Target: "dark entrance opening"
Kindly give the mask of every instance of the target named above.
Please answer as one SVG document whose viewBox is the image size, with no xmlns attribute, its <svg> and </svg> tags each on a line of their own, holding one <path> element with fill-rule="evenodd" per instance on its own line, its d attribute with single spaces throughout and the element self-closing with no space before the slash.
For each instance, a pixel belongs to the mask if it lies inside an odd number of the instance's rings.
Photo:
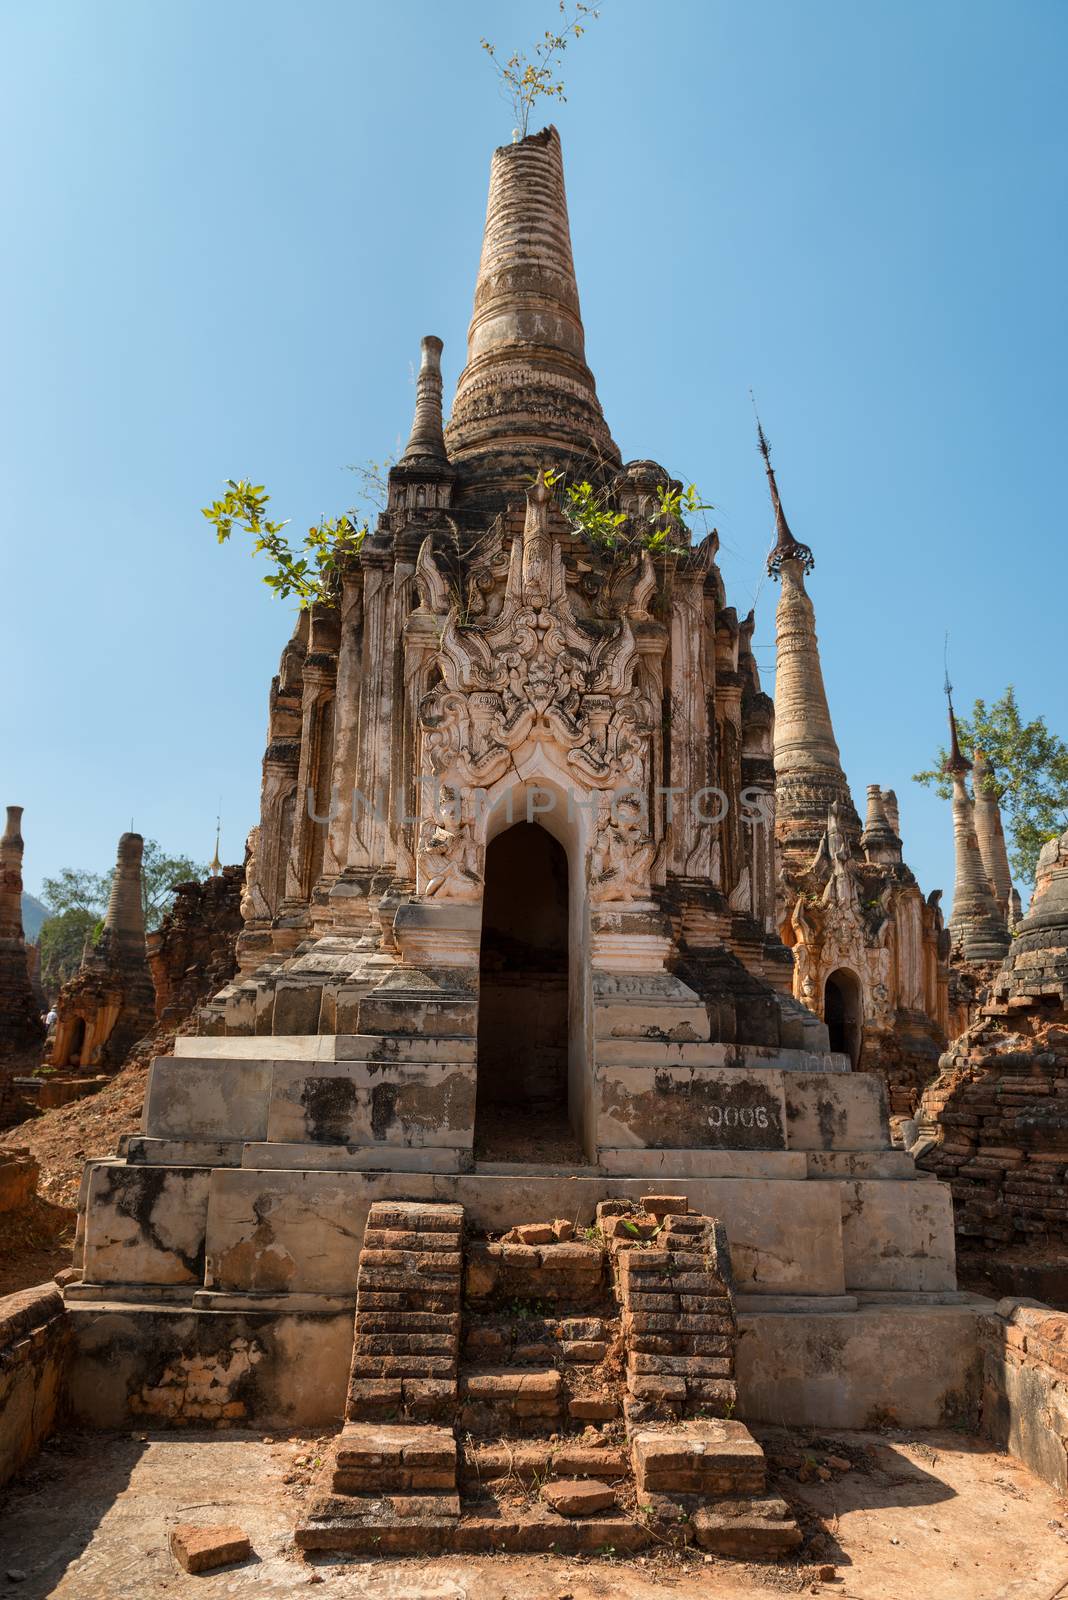
<svg viewBox="0 0 1068 1600">
<path fill-rule="evenodd" d="M 568 863 L 564 849 L 543 827 L 525 822 L 516 824 L 493 840 L 487 848 L 481 944 L 475 1153 L 477 1158 L 531 1162 L 581 1162 L 583 1158 L 568 1119 L 568 944 L 569 940 Z"/>
<path fill-rule="evenodd" d="M 85 1018 L 78 1017 L 75 1021 L 71 1034 L 64 1064 L 79 1065 L 81 1061 L 81 1056 L 84 1046 L 86 1031 Z"/>
<path fill-rule="evenodd" d="M 859 1064 L 862 1033 L 861 1001 L 859 980 L 848 969 L 838 969 L 826 979 L 824 1001 L 824 1019 L 827 1024 L 831 1051 L 847 1053 L 855 1070 Z"/>
</svg>

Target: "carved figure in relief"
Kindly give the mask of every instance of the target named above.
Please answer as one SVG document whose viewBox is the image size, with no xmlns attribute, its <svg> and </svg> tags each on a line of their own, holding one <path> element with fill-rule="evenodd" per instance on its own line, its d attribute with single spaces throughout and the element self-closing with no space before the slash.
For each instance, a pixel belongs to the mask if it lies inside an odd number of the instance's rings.
<svg viewBox="0 0 1068 1600">
<path fill-rule="evenodd" d="M 657 850 L 648 832 L 645 811 L 637 800 L 622 798 L 615 801 L 610 811 L 601 821 L 590 857 L 589 872 L 589 890 L 591 900 L 600 902 L 639 899 L 648 894 L 650 873 Z"/>
<path fill-rule="evenodd" d="M 258 881 L 258 854 L 260 838 L 260 828 L 258 824 L 249 831 L 246 842 L 247 862 L 245 872 L 245 883 L 240 902 L 240 912 L 245 923 L 259 919 L 270 919 L 271 911 Z"/>
<path fill-rule="evenodd" d="M 471 822 L 462 818 L 433 817 L 423 821 L 420 838 L 419 861 L 420 876 L 424 879 L 423 893 L 427 896 L 469 901 L 480 899 L 482 891 L 482 877 L 479 867 L 479 853 Z"/>
</svg>

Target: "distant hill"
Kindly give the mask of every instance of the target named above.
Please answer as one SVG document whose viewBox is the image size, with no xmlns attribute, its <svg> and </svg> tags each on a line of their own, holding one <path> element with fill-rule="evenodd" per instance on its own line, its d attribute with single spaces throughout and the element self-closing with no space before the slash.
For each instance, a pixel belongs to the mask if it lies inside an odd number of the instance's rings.
<svg viewBox="0 0 1068 1600">
<path fill-rule="evenodd" d="M 24 931 L 27 942 L 33 943 L 37 941 L 43 922 L 54 914 L 50 909 L 29 893 L 24 892 L 22 896 L 22 912 Z"/>
</svg>

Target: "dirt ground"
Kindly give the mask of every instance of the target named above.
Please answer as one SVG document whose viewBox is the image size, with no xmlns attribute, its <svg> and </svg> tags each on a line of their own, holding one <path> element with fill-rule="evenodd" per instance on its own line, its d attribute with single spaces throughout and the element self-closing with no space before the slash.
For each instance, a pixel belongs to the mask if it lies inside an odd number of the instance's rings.
<svg viewBox="0 0 1068 1600">
<path fill-rule="evenodd" d="M 28 1600 L 138 1600 L 158 1596 L 272 1600 L 306 1591 L 347 1600 L 694 1600 L 769 1600 L 776 1595 L 813 1593 L 853 1600 L 1049 1600 L 1068 1592 L 1068 1505 L 1003 1453 L 956 1433 L 905 1435 L 844 1433 L 809 1438 L 762 1433 L 768 1453 L 780 1462 L 775 1485 L 797 1505 L 808 1535 L 800 1563 L 763 1567 L 663 1553 L 628 1559 L 522 1556 L 392 1561 L 317 1557 L 305 1563 L 291 1537 L 317 1456 L 316 1441 L 291 1435 L 269 1439 L 234 1433 L 67 1436 L 53 1441 L 20 1481 L 0 1495 L 0 1592 Z M 190 1578 L 168 1554 L 168 1531 L 177 1522 L 238 1523 L 250 1534 L 255 1552 L 249 1563 Z M 825 1482 L 813 1474 L 821 1453 L 832 1447 L 857 1465 Z M 833 1567 L 834 1577 L 820 1577 L 820 1566 Z"/>
<path fill-rule="evenodd" d="M 150 1055 L 131 1061 L 97 1092 L 65 1106 L 46 1111 L 0 1133 L 0 1146 L 30 1149 L 41 1166 L 38 1192 L 44 1199 L 72 1208 L 76 1206 L 85 1160 L 115 1155 L 120 1135 L 139 1131 Z M 156 1046 L 152 1054 L 168 1054 L 168 1045 Z"/>
</svg>

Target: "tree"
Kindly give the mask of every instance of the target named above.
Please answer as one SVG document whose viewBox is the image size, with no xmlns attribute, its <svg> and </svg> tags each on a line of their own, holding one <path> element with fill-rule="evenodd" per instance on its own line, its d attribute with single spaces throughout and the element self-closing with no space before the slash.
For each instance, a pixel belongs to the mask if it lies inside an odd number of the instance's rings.
<svg viewBox="0 0 1068 1600">
<path fill-rule="evenodd" d="M 86 937 L 97 935 L 102 924 L 99 916 L 94 912 L 79 906 L 70 906 L 65 910 L 44 920 L 39 933 L 40 975 L 43 988 L 50 998 L 54 998 L 63 984 L 77 972 L 81 963 Z"/>
<path fill-rule="evenodd" d="M 270 497 L 261 485 L 256 487 L 247 480 L 227 480 L 226 493 L 201 512 L 215 527 L 219 544 L 227 542 L 236 526 L 253 539 L 252 554 L 265 554 L 272 565 L 262 580 L 282 599 L 295 594 L 302 610 L 331 596 L 343 561 L 357 554 L 368 531 L 367 521 L 358 525 L 354 510 L 335 518 L 321 518 L 319 523 L 308 528 L 299 550 L 295 550 L 283 532 L 289 521 L 274 522 L 266 515 Z"/>
<path fill-rule="evenodd" d="M 1039 851 L 1045 842 L 1060 835 L 1068 825 L 1068 746 L 1049 730 L 1041 715 L 1026 723 L 1021 716 L 1014 688 L 1010 684 L 1002 697 L 991 705 L 977 698 L 971 716 L 956 717 L 961 749 L 971 760 L 977 747 L 983 750 L 991 770 L 986 789 L 1001 803 L 1012 842 L 1010 862 L 1015 875 L 1025 882 L 1033 882 Z M 914 781 L 935 788 L 944 799 L 952 795 L 952 783 L 944 771 L 949 752 L 941 748 L 934 767 L 914 775 Z"/>
<path fill-rule="evenodd" d="M 531 54 L 516 51 L 505 61 L 499 59 L 494 45 L 483 37 L 481 43 L 498 75 L 502 95 L 510 102 L 519 136 L 526 138 L 532 109 L 538 98 L 554 98 L 566 103 L 563 81 L 554 77 L 560 58 L 571 40 L 582 37 L 588 20 L 597 20 L 601 12 L 592 5 L 578 0 L 569 17 L 565 0 L 559 0 L 559 31 L 546 30 L 542 38 L 533 48 Z"/>
<path fill-rule="evenodd" d="M 157 841 L 150 839 L 144 842 L 142 865 L 142 902 L 145 918 L 146 931 L 153 931 L 159 926 L 177 883 L 201 879 L 207 875 L 208 867 L 184 856 L 171 857 L 166 855 Z M 43 895 L 56 914 L 78 911 L 89 915 L 94 923 L 105 915 L 110 894 L 111 876 L 65 866 L 56 877 L 43 879 Z"/>
</svg>

